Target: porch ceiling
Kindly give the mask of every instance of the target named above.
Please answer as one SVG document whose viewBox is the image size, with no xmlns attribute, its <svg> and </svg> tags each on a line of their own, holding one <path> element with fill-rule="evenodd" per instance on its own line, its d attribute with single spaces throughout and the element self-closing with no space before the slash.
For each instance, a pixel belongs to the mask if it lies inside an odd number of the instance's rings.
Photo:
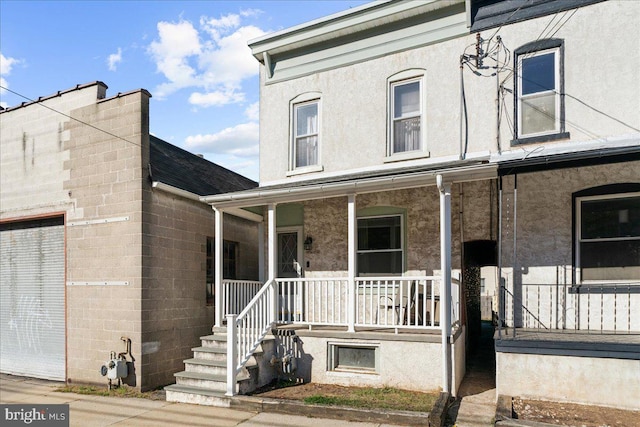
<svg viewBox="0 0 640 427">
<path fill-rule="evenodd" d="M 442 175 L 444 182 L 465 182 L 497 178 L 497 165 L 484 162 L 477 162 L 463 166 L 445 167 L 441 165 L 437 167 L 408 169 L 387 173 L 347 175 L 331 179 L 307 181 L 261 187 L 252 190 L 200 197 L 200 200 L 220 209 L 249 207 L 277 203 L 283 203 L 369 193 L 429 186 L 436 186 L 436 176 Z"/>
</svg>

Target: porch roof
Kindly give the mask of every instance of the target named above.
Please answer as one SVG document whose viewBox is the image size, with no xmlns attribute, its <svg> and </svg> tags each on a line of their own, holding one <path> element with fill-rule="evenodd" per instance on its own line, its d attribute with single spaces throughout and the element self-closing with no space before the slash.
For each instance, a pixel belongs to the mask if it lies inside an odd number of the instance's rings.
<svg viewBox="0 0 640 427">
<path fill-rule="evenodd" d="M 497 165 L 484 160 L 475 160 L 463 161 L 457 160 L 449 163 L 444 163 L 383 171 L 377 171 L 347 174 L 310 180 L 283 183 L 269 186 L 263 186 L 250 190 L 201 197 L 200 200 L 210 204 L 217 208 L 238 208 L 256 206 L 274 203 L 282 203 L 325 198 L 420 187 L 436 185 L 436 176 L 441 174 L 445 182 L 464 182 L 497 178 Z"/>
</svg>

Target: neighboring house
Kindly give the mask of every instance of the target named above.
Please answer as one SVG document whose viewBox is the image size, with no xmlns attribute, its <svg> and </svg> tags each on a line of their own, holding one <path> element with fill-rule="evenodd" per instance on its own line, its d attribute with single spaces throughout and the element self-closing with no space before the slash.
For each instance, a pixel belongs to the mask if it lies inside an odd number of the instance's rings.
<svg viewBox="0 0 640 427">
<path fill-rule="evenodd" d="M 99 370 L 111 357 L 111 352 L 123 353 L 130 339 L 129 370 L 125 382 L 146 391 L 171 382 L 200 336 L 209 333 L 214 319 L 213 288 L 214 213 L 210 206 L 199 201 L 199 196 L 254 188 L 257 183 L 176 147 L 149 134 L 149 93 L 143 89 L 106 98 L 107 85 L 96 81 L 0 111 L 0 322 L 2 326 L 0 370 L 4 373 L 83 383 L 106 383 Z M 225 276 L 237 279 L 258 279 L 257 227 L 245 219 L 231 218 L 225 225 Z"/>
<path fill-rule="evenodd" d="M 501 282 L 496 335 L 497 393 L 640 409 L 640 202 L 640 49 L 636 26 L 640 18 L 640 3 L 619 1 L 531 1 L 379 1 L 258 38 L 249 44 L 261 67 L 260 104 L 260 188 L 202 198 L 216 209 L 218 226 L 226 221 L 225 211 L 243 208 L 262 209 L 267 253 L 263 260 L 267 272 L 265 285 L 244 313 L 217 310 L 216 325 L 229 331 L 227 394 L 236 394 L 235 377 L 274 325 L 298 336 L 289 349 L 296 363 L 289 363 L 285 347 L 277 351 L 283 370 L 307 381 L 366 386 L 391 386 L 416 390 L 444 390 L 455 395 L 465 372 L 466 348 L 480 332 L 480 269 L 491 265 Z M 168 389 L 168 399 L 214 403 L 204 381 L 186 390 L 180 380 Z M 242 287 L 217 277 L 216 287 Z"/>
</svg>

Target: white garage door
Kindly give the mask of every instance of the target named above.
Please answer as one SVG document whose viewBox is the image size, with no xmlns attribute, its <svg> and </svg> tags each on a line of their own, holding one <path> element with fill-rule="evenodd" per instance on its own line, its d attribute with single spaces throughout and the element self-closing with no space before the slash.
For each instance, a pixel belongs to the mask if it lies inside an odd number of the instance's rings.
<svg viewBox="0 0 640 427">
<path fill-rule="evenodd" d="M 65 305 L 64 230 L 63 217 L 52 219 L 0 224 L 0 328 L 1 334 L 0 357 L 0 372 L 56 380 L 65 380 Z"/>
</svg>

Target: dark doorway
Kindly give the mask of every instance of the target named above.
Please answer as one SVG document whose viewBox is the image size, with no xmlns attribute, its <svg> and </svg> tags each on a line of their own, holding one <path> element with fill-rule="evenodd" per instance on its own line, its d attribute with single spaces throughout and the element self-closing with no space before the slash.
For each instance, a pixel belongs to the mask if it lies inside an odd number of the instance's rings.
<svg viewBox="0 0 640 427">
<path fill-rule="evenodd" d="M 490 321 L 494 318 L 492 314 L 494 309 L 491 303 L 496 292 L 494 269 L 487 269 L 482 267 L 497 267 L 497 242 L 492 240 L 478 240 L 464 243 L 463 275 L 462 280 L 465 305 L 468 351 L 473 349 L 478 345 L 482 332 L 482 319 Z"/>
</svg>

